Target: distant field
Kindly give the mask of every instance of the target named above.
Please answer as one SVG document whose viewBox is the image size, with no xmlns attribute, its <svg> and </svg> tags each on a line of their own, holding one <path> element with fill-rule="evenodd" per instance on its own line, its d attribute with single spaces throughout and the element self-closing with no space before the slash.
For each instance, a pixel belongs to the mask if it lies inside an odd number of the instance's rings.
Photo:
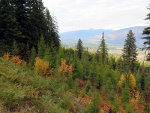
<svg viewBox="0 0 150 113">
<path fill-rule="evenodd" d="M 108 49 L 109 54 L 112 55 L 117 56 L 121 56 L 122 54 L 122 48 L 124 47 L 118 46 L 109 46 Z M 144 57 L 144 51 L 141 51 L 139 48 L 138 51 L 138 57 L 137 57 L 139 61 L 143 61 Z M 97 50 L 95 49 L 89 49 L 90 51 L 94 52 Z"/>
</svg>

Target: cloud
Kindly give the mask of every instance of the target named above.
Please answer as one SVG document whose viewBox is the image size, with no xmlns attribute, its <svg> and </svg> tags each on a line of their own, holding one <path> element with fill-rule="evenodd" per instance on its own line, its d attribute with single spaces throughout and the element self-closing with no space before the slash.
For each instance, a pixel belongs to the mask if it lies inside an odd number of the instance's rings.
<svg viewBox="0 0 150 113">
<path fill-rule="evenodd" d="M 146 16 L 148 12 L 147 7 L 149 3 L 149 0 L 43 0 L 45 6 L 50 10 L 51 14 L 57 18 L 60 33 L 61 32 L 74 30 L 85 29 L 95 28 L 112 29 L 116 29 L 134 26 L 146 25 L 147 23 L 144 19 Z"/>
</svg>

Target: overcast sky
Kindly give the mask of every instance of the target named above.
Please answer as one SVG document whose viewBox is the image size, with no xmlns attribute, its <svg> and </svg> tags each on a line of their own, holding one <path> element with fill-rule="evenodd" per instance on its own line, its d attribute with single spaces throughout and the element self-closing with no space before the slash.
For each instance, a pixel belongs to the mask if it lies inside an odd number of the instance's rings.
<svg viewBox="0 0 150 113">
<path fill-rule="evenodd" d="M 134 26 L 141 26 L 146 25 L 149 23 L 148 22 L 144 20 L 148 12 L 147 7 L 150 2 L 149 0 L 43 0 L 44 4 L 50 11 L 52 15 L 56 17 L 58 24 L 59 28 L 59 32 L 70 31 L 74 30 L 89 29 L 93 28 L 94 29 L 119 29 Z"/>
</svg>

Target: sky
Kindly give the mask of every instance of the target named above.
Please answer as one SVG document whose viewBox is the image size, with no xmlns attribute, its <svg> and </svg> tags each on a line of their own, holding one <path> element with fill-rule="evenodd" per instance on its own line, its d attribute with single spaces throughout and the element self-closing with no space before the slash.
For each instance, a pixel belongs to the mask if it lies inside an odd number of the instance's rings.
<svg viewBox="0 0 150 113">
<path fill-rule="evenodd" d="M 59 32 L 63 32 L 76 30 L 89 29 L 119 29 L 136 26 L 143 26 L 148 25 L 148 21 L 144 20 L 149 12 L 147 8 L 150 3 L 150 1 L 148 0 L 43 0 L 44 6 L 45 6 L 50 10 L 51 14 L 51 15 L 55 17 L 57 21 L 59 29 Z"/>
</svg>

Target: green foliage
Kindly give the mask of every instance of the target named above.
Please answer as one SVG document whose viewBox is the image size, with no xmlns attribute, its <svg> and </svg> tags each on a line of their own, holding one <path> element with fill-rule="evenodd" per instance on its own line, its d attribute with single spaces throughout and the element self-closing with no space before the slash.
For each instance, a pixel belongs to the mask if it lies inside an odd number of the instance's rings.
<svg viewBox="0 0 150 113">
<path fill-rule="evenodd" d="M 86 94 L 87 93 L 92 92 L 93 91 L 92 84 L 91 85 L 90 81 L 88 81 L 85 87 Z"/>
<path fill-rule="evenodd" d="M 130 92 L 128 86 L 125 86 L 122 90 L 122 102 L 126 104 L 129 103 L 130 97 Z"/>
<path fill-rule="evenodd" d="M 146 60 L 149 61 L 150 61 L 150 35 L 149 37 L 150 33 L 150 26 L 146 27 L 143 31 L 143 35 L 147 35 L 146 36 L 142 38 L 145 39 L 144 46 L 145 51 L 149 51 L 148 52 L 146 55 Z M 150 13 L 148 13 L 147 16 L 146 20 L 150 20 Z M 148 10 L 150 11 L 150 6 L 149 4 Z"/>
<path fill-rule="evenodd" d="M 46 45 L 51 46 L 51 42 L 55 43 L 54 44 L 54 48 L 58 51 L 60 44 L 60 42 L 58 34 L 58 29 L 56 21 L 53 17 L 52 18 L 48 9 L 45 10 L 42 0 L 30 0 L 32 1 L 24 0 L 19 1 L 17 0 L 1 0 L 0 3 L 0 27 L 1 25 L 0 32 L 1 35 L 0 40 L 0 48 L 2 48 L 1 52 L 0 53 L 4 54 L 6 52 L 11 52 L 13 45 L 13 41 L 15 40 L 18 46 L 18 50 L 17 52 L 19 56 L 27 61 L 28 61 L 31 51 L 32 47 L 36 47 L 36 51 L 38 48 L 38 43 L 41 38 L 41 35 L 43 35 Z"/>
<path fill-rule="evenodd" d="M 1 90 L 0 95 L 1 99 L 4 101 L 4 105 L 8 107 L 10 109 L 15 108 L 23 103 L 23 99 L 24 100 L 26 96 L 26 91 L 27 93 L 26 89 L 18 85 L 17 87 L 17 85 L 13 85 L 8 83 L 6 84 L 7 83 L 3 83 L 1 88 L 0 89 Z M 7 86 L 7 90 L 6 88 Z"/>
<path fill-rule="evenodd" d="M 38 57 L 43 58 L 44 58 L 46 46 L 45 41 L 43 36 L 42 36 L 38 44 Z"/>
<path fill-rule="evenodd" d="M 80 60 L 82 58 L 83 46 L 82 40 L 80 39 L 79 38 L 77 45 L 78 57 Z"/>
<path fill-rule="evenodd" d="M 92 92 L 105 93 L 106 100 L 114 106 L 114 111 L 117 113 L 120 107 L 118 101 L 122 100 L 121 108 L 123 106 L 127 113 L 133 112 L 133 109 L 129 102 L 130 98 L 130 88 L 141 88 L 141 100 L 146 103 L 149 103 L 148 97 L 149 93 L 148 91 L 150 75 L 149 66 L 143 65 L 143 68 L 137 60 L 137 48 L 135 44 L 135 38 L 133 32 L 130 30 L 125 41 L 122 57 L 118 58 L 112 56 L 108 56 L 108 51 L 103 32 L 102 39 L 99 47 L 96 53 L 92 53 L 83 47 L 83 42 L 79 38 L 76 49 L 60 47 L 60 42 L 58 32 L 57 22 L 51 15 L 48 9 L 45 8 L 41 0 L 0 0 L 0 35 L 1 33 L 0 42 L 0 57 L 5 53 L 6 60 L 0 58 L 0 109 L 1 111 L 1 106 L 9 112 L 23 112 L 52 113 L 84 112 L 84 108 L 86 113 L 100 113 L 100 95 Z M 130 71 L 134 72 L 132 76 L 127 78 L 122 87 L 122 94 L 119 98 L 116 93 L 118 89 L 117 84 L 119 80 L 119 75 L 130 72 Z M 149 50 L 149 26 L 142 33 L 148 36 L 144 37 L 145 40 L 145 49 Z M 61 76 L 60 68 L 66 73 L 64 67 L 70 72 L 67 77 Z M 36 74 L 28 64 L 29 63 L 33 66 L 35 62 L 35 70 L 38 74 L 43 75 L 43 77 Z M 12 61 L 16 59 L 21 62 L 18 63 L 23 65 L 16 65 Z M 63 66 L 61 68 L 61 59 L 66 59 Z M 11 56 L 5 52 L 10 52 Z M 88 101 L 92 98 L 91 103 Z M 148 13 L 148 21 L 150 15 Z M 39 57 L 35 61 L 35 57 Z M 28 110 L 20 110 L 23 108 Z M 28 61 L 27 63 L 23 61 L 22 60 Z M 149 52 L 147 56 L 149 59 Z M 47 76 L 49 75 L 55 75 L 53 76 Z M 67 62 L 67 66 L 65 62 Z"/>
<path fill-rule="evenodd" d="M 85 113 L 99 113 L 100 110 L 99 106 L 100 100 L 101 102 L 100 97 L 98 93 L 95 93 L 91 103 L 85 111 Z"/>
<path fill-rule="evenodd" d="M 72 78 L 72 76 L 70 76 L 67 80 L 66 82 L 68 86 L 69 89 L 76 89 L 77 88 L 77 84 Z"/>
<path fill-rule="evenodd" d="M 133 108 L 132 110 L 133 106 L 132 105 L 126 104 L 125 106 L 124 104 L 125 111 L 128 113 L 134 113 Z"/>
<path fill-rule="evenodd" d="M 36 56 L 37 56 L 36 49 L 33 47 L 31 51 L 30 62 L 32 67 L 34 65 Z"/>
<path fill-rule="evenodd" d="M 127 72 L 132 71 L 133 73 L 137 59 L 137 54 L 138 56 L 137 52 L 137 48 L 135 43 L 136 41 L 135 37 L 131 29 L 127 35 L 127 39 L 125 40 L 125 44 L 124 45 L 122 57 L 123 57 L 123 66 L 124 72 L 129 73 Z"/>
<path fill-rule="evenodd" d="M 83 64 L 82 66 L 81 62 L 79 62 L 76 58 L 73 64 L 73 76 L 72 74 L 73 78 L 73 79 L 78 78 L 84 79 L 83 78 Z"/>
<path fill-rule="evenodd" d="M 4 54 L 6 52 L 10 52 L 12 49 L 14 39 L 15 40 L 19 38 L 22 38 L 21 32 L 19 28 L 19 23 L 18 23 L 15 15 L 15 11 L 16 11 L 15 7 L 13 7 L 13 1 L 11 0 L 1 0 L 0 3 L 0 21 L 1 19 L 0 24 L 0 35 L 1 35 L 0 39 L 0 43 L 1 53 L 3 54 L 0 54 L 0 55 Z"/>
<path fill-rule="evenodd" d="M 50 49 L 47 47 L 45 50 L 44 56 L 44 60 L 50 62 L 52 61 L 52 55 L 50 53 Z"/>
<path fill-rule="evenodd" d="M 58 95 L 59 95 L 63 92 L 58 93 L 60 89 L 62 89 L 64 93 L 65 90 L 63 89 L 66 87 L 61 87 L 66 83 L 62 83 L 57 79 L 53 80 L 49 79 L 45 79 L 35 74 L 34 72 L 27 68 L 23 67 L 17 67 L 12 63 L 8 61 L 6 61 L 0 58 L 0 86 L 1 84 L 0 91 L 0 101 L 2 101 L 4 106 L 8 109 L 7 110 L 19 111 L 20 109 L 21 108 L 28 103 L 31 106 L 26 110 L 31 110 L 31 109 L 35 112 L 59 113 L 60 111 L 64 113 L 67 113 L 68 111 L 61 108 L 60 107 L 60 101 L 62 100 L 61 97 L 58 101 Z"/>
<path fill-rule="evenodd" d="M 73 97 L 73 96 L 69 94 L 65 95 L 64 96 L 62 102 L 60 104 L 61 107 L 67 110 L 71 109 L 72 105 L 72 102 L 71 104 Z"/>
<path fill-rule="evenodd" d="M 111 104 L 112 104 L 114 109 L 113 110 L 114 112 L 118 112 L 120 104 L 118 102 L 118 97 L 113 95 L 112 95 L 114 99 L 113 100 L 112 102 L 111 100 Z"/>
<path fill-rule="evenodd" d="M 103 64 L 107 64 L 108 62 L 108 51 L 105 41 L 104 37 L 104 33 L 103 32 L 102 37 L 101 43 L 97 51 L 98 55 L 99 53 L 100 60 Z"/>
</svg>

